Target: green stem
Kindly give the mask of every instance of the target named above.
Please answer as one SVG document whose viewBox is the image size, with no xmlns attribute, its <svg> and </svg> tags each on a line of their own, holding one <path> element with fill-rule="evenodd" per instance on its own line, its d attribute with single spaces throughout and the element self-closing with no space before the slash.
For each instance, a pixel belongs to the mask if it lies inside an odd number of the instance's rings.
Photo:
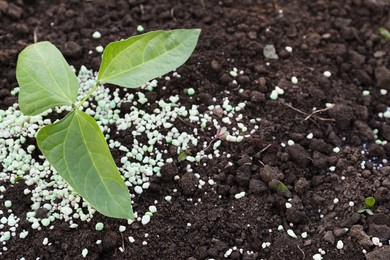
<svg viewBox="0 0 390 260">
<path fill-rule="evenodd" d="M 93 87 L 88 93 L 80 102 L 77 106 L 75 110 L 79 110 L 79 109 L 83 104 L 91 95 L 97 88 L 100 83 L 99 81 L 96 81 L 95 85 Z"/>
</svg>

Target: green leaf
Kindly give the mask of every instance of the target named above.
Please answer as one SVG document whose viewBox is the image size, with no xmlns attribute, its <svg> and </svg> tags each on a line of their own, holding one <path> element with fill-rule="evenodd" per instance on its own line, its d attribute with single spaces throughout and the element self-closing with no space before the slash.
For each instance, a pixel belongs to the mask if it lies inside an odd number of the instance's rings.
<svg viewBox="0 0 390 260">
<path fill-rule="evenodd" d="M 187 153 L 184 151 L 180 153 L 178 157 L 178 162 L 184 161 L 187 157 Z"/>
<path fill-rule="evenodd" d="M 365 209 L 365 212 L 369 215 L 373 215 L 374 214 L 371 209 Z"/>
<path fill-rule="evenodd" d="M 380 27 L 379 30 L 379 32 L 385 39 L 390 40 L 390 33 L 386 28 L 382 27 Z"/>
<path fill-rule="evenodd" d="M 279 181 L 278 185 L 278 189 L 281 191 L 284 196 L 288 198 L 292 197 L 292 194 L 291 193 L 285 184 Z"/>
<path fill-rule="evenodd" d="M 98 81 L 102 83 L 110 83 L 125 87 L 135 88 L 154 78 L 161 76 L 182 65 L 189 57 L 195 48 L 200 33 L 200 29 L 180 29 L 169 31 L 156 31 L 132 37 L 125 40 L 111 43 L 105 48 L 98 76 Z"/>
<path fill-rule="evenodd" d="M 288 198 L 292 197 L 292 193 L 289 190 L 285 184 L 280 181 L 276 179 L 272 179 L 268 184 L 269 189 L 282 195 Z"/>
<path fill-rule="evenodd" d="M 366 209 L 362 208 L 364 209 L 360 209 L 356 212 L 359 213 L 361 213 L 359 214 L 366 212 Z"/>
<path fill-rule="evenodd" d="M 372 208 L 375 204 L 375 198 L 373 197 L 367 197 L 365 200 L 365 204 L 368 208 Z"/>
<path fill-rule="evenodd" d="M 94 119 L 82 111 L 73 111 L 64 118 L 54 124 L 45 127 L 40 130 L 37 136 L 38 146 L 47 159 L 54 167 L 57 171 L 73 188 L 77 192 L 97 210 L 104 215 L 111 217 L 128 219 L 133 217 L 129 192 L 119 172 L 111 155 L 107 144 L 102 133 Z"/>
<path fill-rule="evenodd" d="M 72 105 L 76 100 L 78 89 L 78 81 L 74 73 L 59 50 L 52 44 L 48 42 L 39 42 L 26 47 L 19 55 L 16 70 L 16 77 L 20 87 L 19 100 L 19 105 L 22 112 L 28 115 L 36 115 L 52 107 L 64 105 Z"/>
</svg>

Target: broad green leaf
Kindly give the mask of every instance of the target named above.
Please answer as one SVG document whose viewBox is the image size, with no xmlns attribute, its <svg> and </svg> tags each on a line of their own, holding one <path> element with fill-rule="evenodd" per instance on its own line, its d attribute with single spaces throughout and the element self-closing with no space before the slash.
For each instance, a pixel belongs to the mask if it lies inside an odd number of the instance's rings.
<svg viewBox="0 0 390 260">
<path fill-rule="evenodd" d="M 78 81 L 74 73 L 59 50 L 52 44 L 48 42 L 39 42 L 26 47 L 19 55 L 17 63 L 16 76 L 20 88 L 19 97 L 19 104 L 22 112 L 28 115 L 36 115 L 52 107 L 64 105 L 72 105 L 76 100 L 78 89 Z"/>
<path fill-rule="evenodd" d="M 102 133 L 94 119 L 82 111 L 73 111 L 64 118 L 54 124 L 42 128 L 38 133 L 37 138 L 38 146 L 47 159 L 54 167 L 57 171 L 73 188 L 77 192 L 87 201 L 101 213 L 107 216 L 111 217 L 128 219 L 133 217 L 129 192 L 119 172 L 111 155 L 107 144 Z"/>
<path fill-rule="evenodd" d="M 200 33 L 200 29 L 180 29 L 169 31 L 156 31 L 137 36 L 131 37 L 125 40 L 111 43 L 105 48 L 98 76 L 98 81 L 102 83 L 110 83 L 125 87 L 135 88 L 154 78 L 161 76 L 182 65 L 189 57 L 195 48 Z"/>
<path fill-rule="evenodd" d="M 369 208 L 373 207 L 375 205 L 375 201 L 376 202 L 374 197 L 367 197 L 365 200 L 365 205 Z"/>
</svg>

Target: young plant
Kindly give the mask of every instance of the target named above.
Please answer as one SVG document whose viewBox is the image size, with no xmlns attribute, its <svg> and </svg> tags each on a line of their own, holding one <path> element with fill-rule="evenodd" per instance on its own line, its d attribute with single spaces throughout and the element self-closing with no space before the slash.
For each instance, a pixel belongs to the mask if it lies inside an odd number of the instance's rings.
<svg viewBox="0 0 390 260">
<path fill-rule="evenodd" d="M 379 32 L 386 40 L 390 40 L 390 33 L 386 28 L 382 27 L 379 28 Z"/>
<path fill-rule="evenodd" d="M 367 197 L 365 200 L 365 208 L 360 209 L 359 208 L 358 213 L 367 213 L 369 215 L 373 215 L 372 209 L 375 204 L 375 202 L 376 202 L 374 197 Z"/>
<path fill-rule="evenodd" d="M 226 127 L 223 126 L 218 128 L 216 133 L 212 140 L 210 142 L 207 146 L 207 147 L 202 150 L 205 151 L 211 146 L 211 144 L 217 140 L 225 140 L 226 138 L 229 134 L 229 132 L 228 132 Z"/>
<path fill-rule="evenodd" d="M 43 127 L 36 136 L 38 146 L 43 154 L 65 181 L 100 213 L 109 217 L 129 219 L 134 218 L 128 189 L 123 180 L 113 159 L 103 134 L 95 120 L 90 116 L 79 109 L 97 88 L 101 84 L 109 83 L 128 88 L 136 88 L 153 78 L 161 76 L 182 65 L 189 57 L 195 48 L 200 33 L 200 29 L 181 29 L 168 31 L 157 31 L 151 32 L 108 44 L 104 51 L 96 83 L 86 96 L 76 105 L 76 100 L 79 86 L 77 78 L 59 50 L 49 42 L 41 42 L 33 44 L 27 47 L 19 54 L 16 71 L 16 76 L 20 87 L 19 102 L 20 110 L 27 115 L 36 115 L 56 106 L 72 106 L 71 111 L 62 119 L 51 125 Z"/>
</svg>

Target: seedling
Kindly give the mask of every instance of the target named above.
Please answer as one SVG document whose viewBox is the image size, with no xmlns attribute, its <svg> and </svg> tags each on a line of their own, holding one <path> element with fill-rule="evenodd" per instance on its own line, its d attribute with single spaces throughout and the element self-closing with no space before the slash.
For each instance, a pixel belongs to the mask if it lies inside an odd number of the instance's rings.
<svg viewBox="0 0 390 260">
<path fill-rule="evenodd" d="M 365 208 L 360 209 L 356 212 L 361 213 L 367 213 L 369 215 L 373 215 L 372 209 L 375 204 L 375 202 L 376 202 L 374 197 L 367 197 L 365 200 Z"/>
<path fill-rule="evenodd" d="M 269 188 L 269 189 L 282 195 L 285 197 L 290 198 L 292 197 L 292 193 L 290 191 L 284 183 L 278 180 L 274 179 L 268 184 Z"/>
<path fill-rule="evenodd" d="M 202 150 L 205 151 L 211 146 L 211 144 L 217 140 L 225 140 L 226 138 L 229 134 L 229 132 L 228 132 L 226 127 L 219 127 L 217 130 L 217 131 L 214 137 L 210 142 L 207 147 Z"/>
<path fill-rule="evenodd" d="M 390 33 L 386 28 L 382 27 L 380 27 L 379 30 L 379 32 L 385 39 L 390 40 Z"/>
<path fill-rule="evenodd" d="M 33 44 L 27 47 L 19 54 L 16 71 L 16 76 L 20 87 L 19 102 L 20 110 L 27 115 L 36 115 L 56 106 L 71 106 L 70 112 L 62 119 L 51 125 L 43 127 L 36 136 L 38 146 L 43 154 L 65 181 L 98 211 L 104 215 L 116 218 L 133 219 L 133 214 L 129 192 L 116 166 L 104 137 L 96 121 L 80 109 L 99 85 L 108 83 L 127 88 L 136 88 L 153 78 L 158 77 L 182 65 L 189 57 L 195 48 L 200 33 L 200 29 L 182 29 L 167 31 L 156 31 L 132 37 L 125 40 L 110 43 L 104 50 L 101 63 L 96 82 L 87 95 L 76 105 L 79 84 L 77 78 L 61 53 L 54 45 L 46 41 Z"/>
</svg>

